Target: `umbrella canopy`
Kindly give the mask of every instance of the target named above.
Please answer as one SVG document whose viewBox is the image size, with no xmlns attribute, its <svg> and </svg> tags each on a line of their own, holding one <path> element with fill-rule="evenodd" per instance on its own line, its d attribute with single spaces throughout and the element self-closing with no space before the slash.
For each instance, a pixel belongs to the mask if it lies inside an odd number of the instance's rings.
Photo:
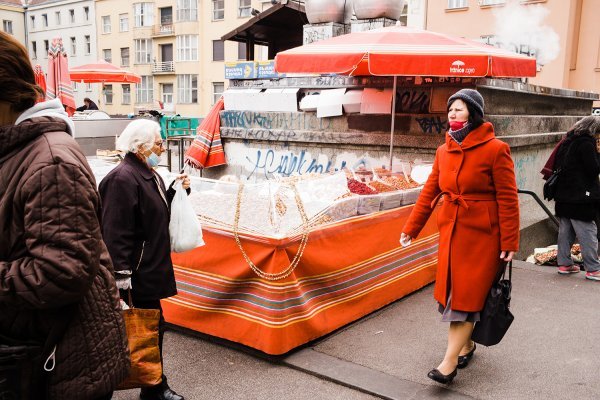
<svg viewBox="0 0 600 400">
<path fill-rule="evenodd" d="M 120 83 L 141 83 L 141 78 L 140 76 L 113 65 L 103 60 L 100 60 L 95 63 L 82 65 L 80 66 L 71 68 L 70 73 L 71 80 L 76 82 L 95 83 L 113 82 Z"/>
<path fill-rule="evenodd" d="M 279 53 L 276 57 L 275 69 L 281 73 L 331 73 L 358 76 L 370 75 L 385 76 L 432 76 L 455 77 L 532 77 L 536 75 L 536 59 L 470 40 L 439 33 L 399 26 L 394 26 L 368 31 L 352 33 L 298 47 Z"/>
<path fill-rule="evenodd" d="M 197 135 L 188 149 L 185 155 L 185 163 L 195 168 L 199 169 L 222 165 L 227 163 L 220 136 L 220 113 L 224 108 L 224 100 L 222 96 L 213 107 L 197 129 Z"/>
<path fill-rule="evenodd" d="M 73 95 L 73 91 L 69 74 L 67 55 L 64 50 L 61 38 L 54 38 L 48 52 L 48 72 L 46 96 L 48 100 L 59 98 L 69 115 L 73 115 L 75 108 L 75 101 Z"/>
<path fill-rule="evenodd" d="M 45 74 L 39 64 L 34 65 L 34 75 L 36 84 L 41 87 L 44 92 L 45 93 L 47 89 L 46 78 Z"/>
</svg>

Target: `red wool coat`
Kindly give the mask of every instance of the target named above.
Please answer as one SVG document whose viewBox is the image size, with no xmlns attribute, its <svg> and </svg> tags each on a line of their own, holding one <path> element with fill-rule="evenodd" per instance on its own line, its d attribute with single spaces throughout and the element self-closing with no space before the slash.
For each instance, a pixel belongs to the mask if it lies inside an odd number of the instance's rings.
<svg viewBox="0 0 600 400">
<path fill-rule="evenodd" d="M 499 257 L 501 250 L 517 251 L 519 242 L 519 206 L 513 161 L 507 144 L 495 138 L 492 123 L 485 123 L 468 135 L 460 147 L 447 133 L 446 143 L 438 148 L 432 171 L 402 232 L 416 238 L 433 211 L 433 207 L 438 206 L 437 221 L 440 235 L 437 271 L 434 298 L 445 307 L 449 292 L 452 291 L 451 309 L 469 312 L 480 311 L 501 264 Z"/>
</svg>

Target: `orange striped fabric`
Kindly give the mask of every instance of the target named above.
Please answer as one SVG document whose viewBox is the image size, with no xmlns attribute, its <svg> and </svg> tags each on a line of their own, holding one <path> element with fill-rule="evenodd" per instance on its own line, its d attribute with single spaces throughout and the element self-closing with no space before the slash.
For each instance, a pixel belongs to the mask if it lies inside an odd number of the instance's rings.
<svg viewBox="0 0 600 400">
<path fill-rule="evenodd" d="M 187 328 L 243 344 L 273 355 L 282 354 L 351 322 L 434 281 L 437 261 L 437 229 L 431 221 L 425 228 L 419 240 L 409 247 L 400 249 L 398 241 L 401 229 L 413 206 L 355 218 L 311 231 L 308 244 L 299 265 L 291 276 L 281 281 L 268 281 L 257 277 L 245 262 L 229 232 L 208 229 L 204 231 L 205 246 L 186 253 L 173 254 L 179 295 L 163 301 L 166 321 Z M 277 272 L 287 266 L 297 252 L 298 240 L 271 241 L 259 238 L 244 237 L 241 242 L 253 261 L 266 272 Z"/>
</svg>

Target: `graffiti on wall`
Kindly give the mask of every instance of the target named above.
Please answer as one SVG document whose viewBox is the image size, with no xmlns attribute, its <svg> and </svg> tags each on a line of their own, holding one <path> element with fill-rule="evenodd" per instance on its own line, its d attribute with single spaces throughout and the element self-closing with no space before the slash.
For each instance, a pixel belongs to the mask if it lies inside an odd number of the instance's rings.
<svg viewBox="0 0 600 400">
<path fill-rule="evenodd" d="M 223 127 L 238 128 L 242 128 L 246 129 L 251 128 L 276 129 L 285 130 L 311 130 L 318 131 L 331 130 L 334 121 L 330 118 L 317 118 L 316 115 L 309 113 L 271 113 L 248 111 L 224 111 L 220 114 Z"/>
</svg>

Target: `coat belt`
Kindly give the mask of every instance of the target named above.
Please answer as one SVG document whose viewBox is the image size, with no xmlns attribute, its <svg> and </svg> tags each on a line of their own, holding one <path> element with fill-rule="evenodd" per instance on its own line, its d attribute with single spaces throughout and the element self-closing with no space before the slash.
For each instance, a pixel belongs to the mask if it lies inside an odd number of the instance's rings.
<svg viewBox="0 0 600 400">
<path fill-rule="evenodd" d="M 447 191 L 445 191 L 438 194 L 434 199 L 431 204 L 432 210 L 437 204 L 443 195 L 447 201 L 456 204 L 465 208 L 465 210 L 469 208 L 467 201 L 496 201 L 496 197 L 494 193 L 467 194 L 459 194 Z"/>
</svg>

